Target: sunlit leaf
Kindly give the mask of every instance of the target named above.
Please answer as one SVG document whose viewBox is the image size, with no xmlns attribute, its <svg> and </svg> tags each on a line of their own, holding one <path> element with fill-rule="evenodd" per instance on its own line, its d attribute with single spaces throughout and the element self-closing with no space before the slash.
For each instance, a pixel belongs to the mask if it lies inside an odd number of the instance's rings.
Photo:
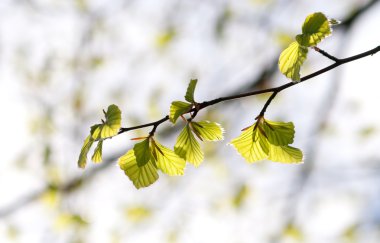
<svg viewBox="0 0 380 243">
<path fill-rule="evenodd" d="M 294 124 L 291 122 L 278 122 L 270 121 L 265 119 L 263 123 L 263 127 L 266 135 L 269 142 L 270 143 L 274 145 L 286 145 L 291 144 L 293 143 L 295 131 L 294 130 Z"/>
<path fill-rule="evenodd" d="M 158 168 L 165 173 L 172 176 L 177 175 L 183 175 L 184 173 L 184 169 L 186 165 L 186 161 L 180 157 L 173 151 L 166 147 L 160 144 L 156 141 L 152 139 L 152 153 Z"/>
<path fill-rule="evenodd" d="M 302 33 L 301 35 L 297 35 L 296 39 L 299 44 L 306 47 L 309 47 L 317 45 L 322 40 L 328 36 L 332 33 L 332 30 L 330 22 L 328 18 L 322 13 L 320 12 L 316 12 L 318 13 L 314 13 L 307 16 L 304 23 L 302 27 Z M 333 21 L 334 24 L 337 21 Z"/>
<path fill-rule="evenodd" d="M 185 99 L 187 101 L 191 103 L 195 102 L 194 99 L 194 92 L 196 87 L 197 81 L 197 79 L 192 79 L 189 84 L 186 92 Z"/>
<path fill-rule="evenodd" d="M 302 46 L 297 42 L 295 41 L 290 44 L 281 54 L 279 58 L 279 68 L 282 73 L 287 77 L 294 81 L 300 81 L 300 69 L 305 60 L 307 56 L 308 50 L 306 47 Z"/>
<path fill-rule="evenodd" d="M 90 134 L 85 140 L 80 153 L 78 161 L 78 167 L 83 168 L 85 168 L 87 161 L 87 155 L 94 141 L 91 137 Z"/>
<path fill-rule="evenodd" d="M 240 136 L 232 140 L 231 143 L 237 150 L 241 155 L 243 157 L 249 162 L 256 162 L 268 158 L 269 150 L 270 145 L 269 144 L 264 136 L 255 125 L 253 125 L 242 132 Z"/>
<path fill-rule="evenodd" d="M 151 153 L 149 145 L 150 144 L 149 139 L 150 138 L 148 138 L 143 141 L 134 145 L 134 148 L 133 148 L 137 163 L 138 166 L 141 167 L 145 165 L 150 161 L 151 157 Z"/>
<path fill-rule="evenodd" d="M 174 123 L 177 121 L 178 117 L 191 110 L 192 106 L 192 104 L 186 102 L 178 101 L 173 101 L 170 108 L 170 112 L 169 117 L 171 122 Z"/>
<path fill-rule="evenodd" d="M 92 157 L 92 161 L 95 163 L 98 163 L 102 162 L 102 148 L 103 140 L 100 140 L 97 145 L 95 149 Z"/>
<path fill-rule="evenodd" d="M 303 154 L 301 150 L 300 149 L 289 146 L 279 146 L 271 145 L 269 148 L 269 157 L 268 159 L 275 162 L 286 163 L 301 163 L 303 160 Z"/>
<path fill-rule="evenodd" d="M 204 158 L 203 153 L 198 142 L 191 131 L 191 130 L 188 123 L 183 129 L 179 136 L 178 136 L 174 149 L 175 153 L 181 157 L 182 158 L 191 163 L 195 166 L 199 166 L 203 159 Z"/>
<path fill-rule="evenodd" d="M 266 120 L 261 116 L 256 123 L 244 130 L 240 136 L 231 141 L 231 143 L 248 162 L 255 162 L 264 159 L 268 159 L 275 162 L 288 163 L 297 163 L 302 162 L 303 158 L 302 151 L 296 148 L 287 145 L 288 144 L 293 142 L 294 134 L 294 125 L 291 123 L 275 122 Z"/>
<path fill-rule="evenodd" d="M 129 150 L 126 154 L 119 158 L 118 164 L 132 182 L 137 189 L 144 187 L 146 187 L 154 183 L 159 177 L 158 172 L 157 174 L 157 169 L 154 164 L 151 160 L 143 166 L 139 167 L 137 164 L 136 158 L 134 154 L 134 150 Z"/>
<path fill-rule="evenodd" d="M 118 134 L 119 130 L 121 126 L 121 112 L 119 108 L 115 105 L 110 105 L 105 113 L 105 119 L 104 123 L 100 124 L 97 124 L 91 127 L 91 134 L 93 139 L 96 140 L 112 137 Z"/>
<path fill-rule="evenodd" d="M 213 122 L 205 121 L 201 121 L 199 122 L 191 122 L 191 127 L 196 135 L 202 140 L 209 141 L 214 141 L 223 140 L 223 131 L 224 131 L 220 124 Z"/>
</svg>

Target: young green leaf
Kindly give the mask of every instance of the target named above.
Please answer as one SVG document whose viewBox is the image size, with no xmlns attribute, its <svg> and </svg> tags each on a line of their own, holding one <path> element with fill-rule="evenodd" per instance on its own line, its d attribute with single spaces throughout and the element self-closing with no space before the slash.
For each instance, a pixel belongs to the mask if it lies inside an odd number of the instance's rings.
<svg viewBox="0 0 380 243">
<path fill-rule="evenodd" d="M 198 142 L 192 133 L 188 123 L 183 129 L 177 139 L 174 149 L 175 153 L 180 157 L 191 163 L 196 167 L 198 167 L 203 160 L 205 158 Z"/>
<path fill-rule="evenodd" d="M 223 131 L 224 131 L 220 124 L 213 122 L 205 121 L 202 121 L 198 122 L 191 122 L 190 125 L 195 134 L 197 135 L 200 140 L 210 141 L 214 141 L 223 140 Z"/>
<path fill-rule="evenodd" d="M 315 13 L 314 13 L 307 16 L 304 23 L 302 27 L 302 35 L 297 35 L 296 38 L 297 42 L 301 45 L 307 47 L 311 47 L 316 45 L 331 34 L 332 30 L 331 25 L 329 20 L 323 13 L 319 12 Z M 334 23 L 336 22 L 335 20 Z"/>
<path fill-rule="evenodd" d="M 121 126 L 121 112 L 119 108 L 115 105 L 113 104 L 108 107 L 107 112 L 105 112 L 105 119 L 104 123 L 100 124 L 97 124 L 91 127 L 91 134 L 93 139 L 96 140 L 107 138 L 115 136 L 118 132 Z"/>
<path fill-rule="evenodd" d="M 83 146 L 82 146 L 80 154 L 78 160 L 78 167 L 83 168 L 85 168 L 87 161 L 87 155 L 94 141 L 89 134 L 85 140 Z"/>
<path fill-rule="evenodd" d="M 298 163 L 302 162 L 303 158 L 303 154 L 301 150 L 300 149 L 289 146 L 277 146 L 271 145 L 269 149 L 269 157 L 268 159 L 275 162 L 286 163 Z"/>
<path fill-rule="evenodd" d="M 249 127 L 238 137 L 231 141 L 231 143 L 248 162 L 253 162 L 265 159 L 271 160 L 275 162 L 288 163 L 297 163 L 302 162 L 303 156 L 302 151 L 296 148 L 287 145 L 293 142 L 294 136 L 294 127 L 293 123 L 275 122 L 266 120 L 261 116 L 256 123 L 250 127 Z"/>
<path fill-rule="evenodd" d="M 259 161 L 268 158 L 269 150 L 270 145 L 264 135 L 260 131 L 258 127 L 254 125 L 243 131 L 241 135 L 231 141 L 231 145 L 233 145 L 241 155 L 243 157 L 250 163 Z"/>
<path fill-rule="evenodd" d="M 134 145 L 134 148 L 133 148 L 137 163 L 138 166 L 141 167 L 148 163 L 151 159 L 151 155 L 149 137 L 141 142 Z"/>
<path fill-rule="evenodd" d="M 266 135 L 269 142 L 270 143 L 274 145 L 285 145 L 292 144 L 294 139 L 295 130 L 294 129 L 294 124 L 291 122 L 286 123 L 284 122 L 278 122 L 267 120 L 265 119 L 262 125 Z"/>
<path fill-rule="evenodd" d="M 92 157 L 92 161 L 95 163 L 98 163 L 102 162 L 102 148 L 103 140 L 100 140 L 97 145 L 95 149 Z"/>
<path fill-rule="evenodd" d="M 158 168 L 165 173 L 172 176 L 175 175 L 183 175 L 184 173 L 184 169 L 186 165 L 186 161 L 180 157 L 173 151 L 166 147 L 160 144 L 156 141 L 152 139 L 152 147 L 151 145 L 152 154 Z"/>
<path fill-rule="evenodd" d="M 172 123 L 175 123 L 179 117 L 180 116 L 187 112 L 191 110 L 192 106 L 192 104 L 185 102 L 179 101 L 175 101 L 171 103 L 169 118 Z"/>
<path fill-rule="evenodd" d="M 190 82 L 186 92 L 185 99 L 187 101 L 191 103 L 192 103 L 196 102 L 194 100 L 194 92 L 196 87 L 197 81 L 197 79 L 192 79 Z"/>
<path fill-rule="evenodd" d="M 278 63 L 280 71 L 287 77 L 296 82 L 300 81 L 300 69 L 307 57 L 308 50 L 306 47 L 302 46 L 297 42 L 295 41 L 290 44 L 281 54 L 279 58 L 279 63 Z"/>
<path fill-rule="evenodd" d="M 151 160 L 143 166 L 139 167 L 137 164 L 136 158 L 133 150 L 129 150 L 126 154 L 119 158 L 118 164 L 132 182 L 137 189 L 144 187 L 147 187 L 155 182 L 159 177 L 158 172 L 157 174 L 157 169 L 154 164 Z"/>
</svg>

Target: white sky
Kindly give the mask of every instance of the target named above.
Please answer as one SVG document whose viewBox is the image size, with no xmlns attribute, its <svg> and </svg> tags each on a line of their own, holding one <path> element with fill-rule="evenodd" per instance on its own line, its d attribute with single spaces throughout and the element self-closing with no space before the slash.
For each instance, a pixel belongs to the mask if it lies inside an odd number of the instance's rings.
<svg viewBox="0 0 380 243">
<path fill-rule="evenodd" d="M 118 11 L 123 1 L 115 1 L 114 6 L 109 6 L 109 1 L 92 1 L 92 7 L 105 16 L 100 34 L 90 46 L 78 49 L 78 38 L 88 23 L 70 4 L 57 1 L 39 1 L 36 9 L 5 1 L 0 2 L 0 109 L 2 113 L 3 138 L 0 142 L 2 161 L 0 165 L 0 207 L 7 205 L 19 196 L 45 185 L 40 163 L 40 151 L 34 149 L 42 139 L 30 134 L 30 122 L 41 113 L 44 102 L 55 104 L 55 121 L 59 126 L 53 138 L 56 163 L 66 179 L 81 173 L 75 163 L 80 146 L 77 134 L 68 134 L 79 127 L 82 134 L 109 103 L 121 102 L 127 123 L 136 117 L 146 122 L 148 102 L 142 98 L 151 95 L 152 90 L 161 90 L 162 94 L 156 99 L 158 112 L 165 112 L 172 99 L 181 99 L 188 79 L 194 75 L 200 79 L 197 96 L 200 100 L 214 98 L 241 84 L 258 71 L 251 67 L 259 67 L 279 51 L 272 39 L 268 41 L 258 26 L 254 25 L 256 18 L 264 18 L 259 5 L 256 9 L 247 0 L 229 3 L 236 13 L 227 30 L 225 40 L 217 44 L 213 38 L 212 25 L 218 10 L 226 1 L 219 3 L 195 1 L 179 10 L 173 21 L 181 28 L 177 39 L 167 51 L 157 50 L 154 39 L 165 27 L 173 1 L 131 1 L 126 10 Z M 220 152 L 226 161 L 209 158 L 209 163 L 196 170 L 189 168 L 185 177 L 171 180 L 162 175 L 159 183 L 143 191 L 136 191 L 116 166 L 106 171 L 80 193 L 69 199 L 65 208 L 80 209 L 91 223 L 87 242 L 108 242 L 114 226 L 125 224 L 121 211 L 125 205 L 145 204 L 155 208 L 154 222 L 145 227 L 129 224 L 126 231 L 120 234 L 129 242 L 147 242 L 153 239 L 166 239 L 167 229 L 184 228 L 178 242 L 231 242 L 240 237 L 241 242 L 250 242 L 254 236 L 257 242 L 263 242 L 281 226 L 275 219 L 282 216 L 281 206 L 270 200 L 279 185 L 291 185 L 292 176 L 300 169 L 278 165 L 247 165 L 230 146 L 224 148 L 225 141 Z M 355 168 L 370 158 L 379 159 L 380 138 L 378 134 L 380 121 L 378 88 L 380 55 L 376 55 L 340 67 L 341 87 L 328 124 L 333 132 L 323 137 L 317 158 L 317 169 L 323 170 Z M 361 193 L 366 182 L 340 190 L 315 179 L 315 183 L 323 186 L 308 190 L 316 193 L 300 200 L 300 221 L 312 218 L 303 229 L 313 242 L 329 242 L 358 218 L 364 200 L 350 200 L 345 193 Z M 304 148 L 316 136 L 310 133 L 317 109 L 329 86 L 334 70 L 311 81 L 283 92 L 267 112 L 270 118 L 278 116 L 296 122 L 296 146 Z M 272 15 L 279 16 L 267 26 L 274 31 L 297 31 L 305 16 L 311 12 L 322 11 L 333 17 L 341 17 L 350 11 L 346 6 L 359 1 L 322 1 L 315 4 L 295 1 L 284 8 L 274 8 Z M 358 21 L 348 39 L 332 36 L 321 47 L 334 53 L 339 45 L 346 41 L 342 58 L 379 46 L 380 34 L 378 30 L 380 5 L 378 5 Z M 33 205 L 8 220 L 22 228 L 23 234 L 20 242 L 48 242 L 49 237 L 64 243 L 66 237 L 42 236 L 51 229 L 50 221 L 54 214 L 40 205 Z M 262 98 L 235 103 L 232 107 L 217 106 L 220 112 L 229 114 L 239 108 L 238 118 L 224 118 L 229 128 L 226 138 L 230 139 L 252 120 L 252 114 L 261 108 Z M 52 82 L 41 88 L 26 80 L 20 71 L 22 62 L 34 73 L 42 67 L 47 55 L 52 51 L 58 60 L 52 68 L 54 74 Z M 68 62 L 80 50 L 85 57 L 95 52 L 106 56 L 106 64 L 99 70 L 88 73 L 69 73 Z M 243 212 L 239 214 L 228 206 L 228 196 L 241 181 L 255 188 Z M 68 103 L 75 88 L 79 84 L 78 77 L 87 89 L 88 104 L 86 114 L 79 119 L 69 109 Z M 305 73 L 312 72 L 314 63 L 317 67 L 330 63 L 316 54 L 311 54 Z M 375 133 L 369 141 L 358 138 L 358 132 L 365 127 L 375 127 Z M 26 153 L 27 169 L 20 169 L 13 165 L 22 153 Z M 317 197 L 322 187 L 330 188 L 336 195 Z M 28 47 L 24 54 L 25 60 L 19 60 L 20 46 Z M 6 224 L 0 221 L 0 239 L 6 230 Z M 108 148 L 115 151 L 120 145 L 112 142 Z M 276 83 L 283 83 L 285 79 L 280 77 Z M 374 197 L 374 192 L 368 192 L 368 198 Z M 289 20 L 292 27 L 285 28 Z M 308 203 L 316 204 L 307 208 Z M 42 99 L 36 103 L 35 97 Z M 330 178 L 324 182 L 334 181 Z"/>
</svg>

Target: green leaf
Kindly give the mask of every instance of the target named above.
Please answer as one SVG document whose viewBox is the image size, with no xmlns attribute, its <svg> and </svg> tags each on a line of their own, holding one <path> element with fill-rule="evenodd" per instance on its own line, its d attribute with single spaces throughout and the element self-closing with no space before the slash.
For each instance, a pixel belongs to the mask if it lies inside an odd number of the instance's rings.
<svg viewBox="0 0 380 243">
<path fill-rule="evenodd" d="M 98 163 L 102 162 L 102 148 L 103 140 L 100 140 L 97 145 L 95 149 L 92 157 L 92 161 L 95 163 Z"/>
<path fill-rule="evenodd" d="M 197 79 L 192 79 L 190 82 L 186 92 L 185 99 L 187 101 L 191 103 L 192 103 L 196 102 L 194 100 L 194 93 L 197 82 Z"/>
<path fill-rule="evenodd" d="M 192 133 L 188 123 L 183 129 L 177 139 L 174 149 L 175 153 L 181 157 L 182 158 L 191 163 L 196 167 L 198 167 L 203 160 L 205 158 L 198 142 Z"/>
<path fill-rule="evenodd" d="M 323 13 L 319 12 L 315 13 L 314 13 L 307 16 L 304 23 L 302 27 L 302 35 L 298 35 L 296 38 L 297 42 L 301 45 L 307 47 L 311 47 L 316 45 L 320 42 L 325 38 L 329 36 L 332 32 L 331 24 L 329 20 Z M 337 21 L 333 21 L 334 24 Z"/>
<path fill-rule="evenodd" d="M 307 57 L 308 50 L 306 47 L 302 46 L 297 42 L 295 41 L 290 44 L 281 54 L 279 58 L 279 68 L 282 73 L 287 77 L 296 82 L 300 81 L 300 69 Z"/>
<path fill-rule="evenodd" d="M 183 175 L 184 173 L 184 169 L 186 165 L 186 161 L 180 157 L 173 151 L 166 147 L 165 147 L 154 140 L 152 140 L 152 148 L 151 146 L 153 157 L 154 159 L 158 168 L 165 173 L 172 176 L 175 175 Z"/>
<path fill-rule="evenodd" d="M 253 125 L 244 130 L 240 136 L 232 140 L 231 143 L 248 162 L 253 162 L 265 159 L 271 160 L 275 162 L 288 163 L 297 163 L 302 162 L 303 156 L 302 151 L 297 148 L 292 147 L 287 145 L 293 142 L 294 136 L 294 127 L 293 123 L 275 122 L 263 119 L 265 117 L 259 117 L 258 121 Z"/>
<path fill-rule="evenodd" d="M 147 187 L 155 182 L 159 177 L 158 172 L 157 174 L 157 169 L 152 161 L 152 160 L 147 163 L 143 166 L 139 167 L 137 164 L 136 158 L 134 152 L 134 150 L 129 150 L 126 154 L 119 158 L 118 164 L 132 182 L 137 189 L 144 187 Z"/>
<path fill-rule="evenodd" d="M 80 153 L 78 160 L 78 167 L 83 168 L 85 168 L 87 161 L 87 155 L 94 141 L 89 134 L 85 140 Z"/>
<path fill-rule="evenodd" d="M 286 163 L 301 163 L 303 159 L 303 154 L 301 150 L 300 149 L 289 146 L 277 146 L 271 145 L 269 149 L 269 157 L 268 159 L 275 162 Z"/>
<path fill-rule="evenodd" d="M 263 123 L 263 127 L 266 135 L 269 142 L 270 143 L 274 145 L 287 145 L 293 143 L 295 131 L 294 128 L 294 124 L 291 122 L 276 122 L 268 120 L 265 119 Z"/>
<path fill-rule="evenodd" d="M 241 135 L 231 141 L 231 145 L 233 145 L 241 155 L 243 157 L 250 163 L 259 161 L 268 158 L 269 150 L 270 145 L 265 137 L 259 130 L 259 128 L 254 125 L 243 131 Z"/>
<path fill-rule="evenodd" d="M 96 124 L 92 126 L 91 125 L 90 132 L 91 136 L 93 140 L 99 140 L 101 137 L 102 124 Z"/>
<path fill-rule="evenodd" d="M 175 123 L 179 117 L 180 116 L 187 112 L 191 110 L 192 106 L 192 104 L 185 102 L 179 101 L 175 101 L 171 103 L 169 118 L 172 123 Z"/>
<path fill-rule="evenodd" d="M 148 138 L 143 141 L 134 145 L 134 148 L 133 148 L 137 163 L 138 166 L 141 167 L 148 163 L 150 161 L 151 157 L 151 153 L 149 145 L 150 145 L 149 138 Z"/>
<path fill-rule="evenodd" d="M 220 124 L 213 122 L 206 121 L 203 121 L 199 122 L 191 122 L 190 125 L 194 132 L 198 137 L 201 140 L 210 141 L 214 141 L 223 140 L 223 131 L 224 131 Z"/>
<path fill-rule="evenodd" d="M 97 124 L 91 127 L 91 134 L 93 139 L 96 140 L 112 137 L 118 134 L 119 130 L 121 126 L 121 112 L 119 108 L 115 105 L 113 104 L 108 107 L 107 112 L 105 112 L 105 119 L 104 123 L 100 124 Z"/>
</svg>

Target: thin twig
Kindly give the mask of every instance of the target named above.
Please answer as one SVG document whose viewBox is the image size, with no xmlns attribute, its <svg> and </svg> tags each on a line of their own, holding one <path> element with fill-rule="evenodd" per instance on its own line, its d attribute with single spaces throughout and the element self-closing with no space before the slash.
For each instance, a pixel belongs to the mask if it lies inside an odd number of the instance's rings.
<svg viewBox="0 0 380 243">
<path fill-rule="evenodd" d="M 340 59 L 339 59 L 334 56 L 333 56 L 321 49 L 316 46 L 315 46 L 313 47 L 312 48 L 312 49 L 326 57 L 331 60 L 335 62 L 339 62 Z"/>
</svg>

